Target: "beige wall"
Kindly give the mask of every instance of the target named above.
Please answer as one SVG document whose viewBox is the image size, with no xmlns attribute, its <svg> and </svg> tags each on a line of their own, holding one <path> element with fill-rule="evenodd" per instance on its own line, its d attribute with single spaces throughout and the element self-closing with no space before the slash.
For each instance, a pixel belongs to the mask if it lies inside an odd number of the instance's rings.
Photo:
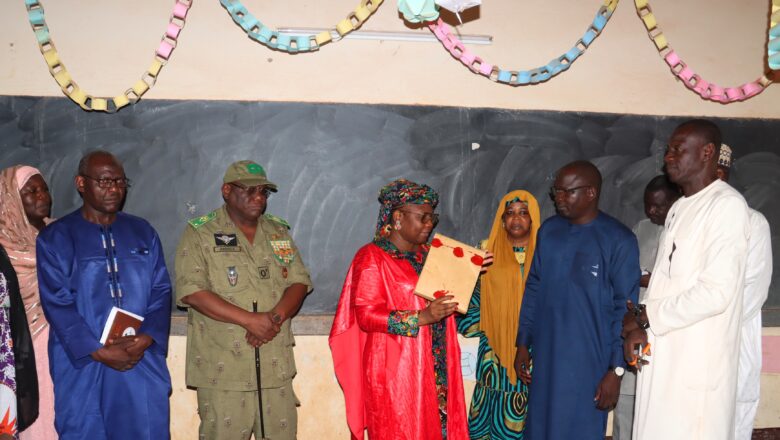
<svg viewBox="0 0 780 440">
<path fill-rule="evenodd" d="M 435 43 L 359 41 L 349 40 L 329 45 L 312 54 L 292 55 L 271 51 L 248 39 L 220 6 L 218 0 L 195 0 L 177 50 L 146 99 L 207 99 L 410 104 L 678 115 L 780 118 L 780 86 L 771 86 L 765 93 L 745 103 L 723 105 L 701 100 L 675 80 L 647 37 L 630 0 L 623 0 L 604 32 L 570 70 L 545 84 L 516 88 L 491 82 L 470 72 Z M 45 1 L 48 25 L 61 56 L 77 83 L 96 96 L 113 96 L 131 86 L 148 66 L 170 14 L 171 1 L 139 0 L 130 1 Z M 673 47 L 705 78 L 726 87 L 757 78 L 764 69 L 769 0 L 653 0 L 657 16 Z M 508 0 L 486 0 L 479 19 L 462 26 L 462 34 L 492 34 L 493 45 L 471 47 L 488 61 L 519 70 L 540 66 L 569 49 L 591 21 L 599 4 L 597 0 L 520 2 Z M 300 372 L 295 386 L 301 402 L 300 439 L 347 438 L 342 396 L 334 377 L 326 336 L 299 336 L 296 355 Z M 38 51 L 21 1 L 0 1 L 0 95 L 62 96 Z M 244 0 L 251 10 L 263 21 L 272 26 L 321 27 L 333 25 L 355 6 L 357 0 L 304 0 L 278 1 Z M 183 386 L 185 337 L 172 336 L 169 363 L 174 383 L 172 402 L 172 431 L 175 439 L 196 438 L 197 426 L 194 393 Z M 762 401 L 757 427 L 780 426 L 780 375 L 762 375 Z M 387 0 L 363 28 L 370 30 L 406 30 L 396 11 L 394 1 Z M 469 396 L 473 383 L 466 383 Z"/>
<path fill-rule="evenodd" d="M 296 393 L 302 405 L 299 410 L 299 436 L 300 440 L 329 439 L 349 439 L 349 434 L 345 419 L 343 395 L 334 375 L 331 356 L 327 341 L 327 336 L 296 336 L 295 355 L 299 373 L 294 382 Z M 198 420 L 196 409 L 195 392 L 187 389 L 184 384 L 184 361 L 186 346 L 186 336 L 172 336 L 170 342 L 170 350 L 168 362 L 173 382 L 173 394 L 171 400 L 171 429 L 173 440 L 197 439 Z M 765 374 L 761 378 L 761 401 L 755 424 L 755 428 L 780 427 L 780 374 Z M 460 342 L 464 353 L 470 351 L 476 353 L 477 340 L 465 339 L 461 337 Z M 473 380 L 464 380 L 467 402 L 469 402 L 474 386 Z M 764 328 L 764 335 L 780 335 L 780 328 Z M 611 434 L 611 414 L 607 434 Z"/>
<path fill-rule="evenodd" d="M 677 82 L 650 42 L 630 0 L 623 0 L 603 33 L 569 71 L 543 85 L 514 88 L 472 74 L 437 43 L 387 42 L 347 40 L 323 47 L 318 53 L 293 55 L 271 51 L 247 38 L 216 0 L 195 0 L 177 50 L 147 98 L 253 100 L 424 104 L 522 109 L 545 109 L 669 115 L 699 115 L 780 118 L 780 86 L 771 86 L 764 94 L 744 103 L 722 105 L 702 100 Z M 114 95 L 128 88 L 148 66 L 169 17 L 172 1 L 140 0 L 125 2 L 90 0 L 44 1 L 49 27 L 62 58 L 78 83 L 93 95 Z M 702 75 L 717 84 L 732 86 L 758 78 L 763 71 L 770 1 L 766 0 L 652 0 L 659 21 L 673 47 Z M 527 69 L 544 64 L 568 50 L 583 33 L 599 6 L 598 0 L 520 2 L 509 0 L 486 0 L 479 18 L 461 27 L 464 34 L 488 34 L 494 37 L 493 45 L 472 47 L 489 61 L 513 69 Z M 21 1 L 4 1 L 0 3 L 0 95 L 60 96 L 60 91 L 49 74 L 38 50 Z M 336 24 L 359 0 L 303 0 L 279 1 L 243 0 L 253 13 L 271 26 L 324 27 Z M 405 30 L 393 0 L 387 0 L 363 28 L 371 30 Z"/>
</svg>

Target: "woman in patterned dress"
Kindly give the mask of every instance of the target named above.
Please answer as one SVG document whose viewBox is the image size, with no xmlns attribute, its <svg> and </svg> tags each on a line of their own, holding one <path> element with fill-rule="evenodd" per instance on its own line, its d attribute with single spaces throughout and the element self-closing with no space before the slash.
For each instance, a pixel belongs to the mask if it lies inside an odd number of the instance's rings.
<svg viewBox="0 0 780 440">
<path fill-rule="evenodd" d="M 525 283 L 529 272 L 535 246 L 536 234 L 540 224 L 539 206 L 535 198 L 527 191 L 517 190 L 505 195 L 499 204 L 489 237 L 480 246 L 494 254 L 493 264 L 487 272 L 481 276 L 470 302 L 467 314 L 458 319 L 458 331 L 466 337 L 479 337 L 479 346 L 476 376 L 477 383 L 472 399 L 468 422 L 471 439 L 522 439 L 525 420 L 528 388 L 517 377 L 513 366 L 516 349 L 515 344 L 519 315 Z"/>
<path fill-rule="evenodd" d="M 6 251 L 17 275 L 22 299 L 34 345 L 38 387 L 40 400 L 39 416 L 33 425 L 19 435 L 22 440 L 52 440 L 58 438 L 54 428 L 53 387 L 49 371 L 48 352 L 49 327 L 40 304 L 37 275 L 35 242 L 39 231 L 49 222 L 52 202 L 48 187 L 39 170 L 29 166 L 8 167 L 0 172 L 0 242 Z"/>
<path fill-rule="evenodd" d="M 362 439 L 366 428 L 370 440 L 404 439 L 409 440 L 466 440 L 468 435 L 457 332 L 454 320 L 455 303 L 445 303 L 453 298 L 449 294 L 430 303 L 412 293 L 429 248 L 427 241 L 439 217 L 434 213 L 439 197 L 430 187 L 401 179 L 382 188 L 379 193 L 380 211 L 374 240 L 360 249 L 355 256 L 348 272 L 329 337 L 336 375 L 345 395 L 347 420 L 353 439 Z"/>
<path fill-rule="evenodd" d="M 32 423 L 38 415 L 38 395 L 36 371 L 32 340 L 25 315 L 25 311 L 20 294 L 19 283 L 5 249 L 0 245 L 0 440 L 18 439 L 18 434 Z"/>
</svg>

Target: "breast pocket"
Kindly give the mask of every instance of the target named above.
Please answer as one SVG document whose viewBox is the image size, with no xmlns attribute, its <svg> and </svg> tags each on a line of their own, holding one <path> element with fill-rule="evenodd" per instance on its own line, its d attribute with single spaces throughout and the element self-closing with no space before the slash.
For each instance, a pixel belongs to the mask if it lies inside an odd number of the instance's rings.
<svg viewBox="0 0 780 440">
<path fill-rule="evenodd" d="M 603 289 L 600 289 L 603 272 L 606 269 L 600 256 L 596 254 L 591 254 L 583 252 L 576 252 L 574 256 L 570 274 L 571 279 L 575 284 L 585 291 L 592 301 L 605 306 L 612 306 L 608 296 L 600 294 Z"/>
<path fill-rule="evenodd" d="M 145 294 L 140 296 L 144 299 L 144 307 L 147 294 L 152 290 L 151 263 L 149 255 L 133 255 L 124 258 L 119 261 L 118 274 L 117 279 L 121 285 L 123 290 L 130 292 L 141 292 Z M 124 301 L 128 303 L 137 299 L 138 295 L 133 295 L 133 298 L 124 297 Z"/>
<path fill-rule="evenodd" d="M 219 255 L 211 260 L 209 271 L 210 282 L 216 293 L 229 299 L 234 294 L 245 290 L 249 287 L 250 283 L 249 277 L 253 275 L 248 272 L 253 269 L 244 259 L 233 255 Z"/>
<path fill-rule="evenodd" d="M 584 286 L 590 286 L 598 283 L 603 269 L 600 256 L 581 252 L 575 252 L 570 275 L 575 282 Z"/>
<path fill-rule="evenodd" d="M 667 257 L 669 277 L 673 280 L 677 281 L 694 282 L 698 274 L 694 249 L 694 240 L 684 237 L 675 237 L 672 242 L 670 251 Z"/>
</svg>

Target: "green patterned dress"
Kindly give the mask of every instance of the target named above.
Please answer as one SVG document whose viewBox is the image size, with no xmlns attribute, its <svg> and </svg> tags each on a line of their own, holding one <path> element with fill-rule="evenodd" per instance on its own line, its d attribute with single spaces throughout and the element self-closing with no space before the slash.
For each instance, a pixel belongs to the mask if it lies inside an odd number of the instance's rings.
<svg viewBox="0 0 780 440">
<path fill-rule="evenodd" d="M 523 439 L 527 405 L 528 387 L 518 379 L 516 384 L 512 384 L 504 367 L 500 365 L 484 333 L 480 329 L 480 282 L 478 281 L 470 302 L 467 313 L 458 319 L 458 331 L 465 337 L 479 337 L 479 344 L 476 377 L 477 382 L 472 399 L 468 420 L 470 439 Z M 525 251 L 521 248 L 515 248 L 517 254 Z M 521 271 L 525 268 L 521 263 Z"/>
</svg>

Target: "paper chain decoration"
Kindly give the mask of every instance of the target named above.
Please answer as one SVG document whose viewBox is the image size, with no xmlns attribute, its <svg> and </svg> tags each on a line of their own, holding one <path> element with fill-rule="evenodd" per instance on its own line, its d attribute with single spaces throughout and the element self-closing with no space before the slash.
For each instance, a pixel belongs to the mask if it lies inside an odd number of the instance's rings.
<svg viewBox="0 0 780 440">
<path fill-rule="evenodd" d="M 780 0 L 773 0 L 772 5 L 771 26 L 770 24 L 768 47 L 768 64 L 770 69 L 775 70 L 780 70 Z"/>
<path fill-rule="evenodd" d="M 45 19 L 43 5 L 37 0 L 25 0 L 29 21 L 36 36 L 39 48 L 48 66 L 49 71 L 62 90 L 65 95 L 85 110 L 92 111 L 114 112 L 125 106 L 136 103 L 154 84 L 162 68 L 167 62 L 176 46 L 178 37 L 185 23 L 185 18 L 193 0 L 178 0 L 175 4 L 165 33 L 155 53 L 154 59 L 151 65 L 142 75 L 141 79 L 123 93 L 110 99 L 95 97 L 87 93 L 74 81 L 61 60 L 50 35 Z"/>
<path fill-rule="evenodd" d="M 474 72 L 485 76 L 495 81 L 515 86 L 540 83 L 548 80 L 554 76 L 568 69 L 577 58 L 584 53 L 593 41 L 603 30 L 618 4 L 619 0 L 605 0 L 588 29 L 572 48 L 564 54 L 552 60 L 547 65 L 524 71 L 504 70 L 497 66 L 489 63 L 469 50 L 464 45 L 451 31 L 450 27 L 440 19 L 429 27 L 452 56 L 460 61 Z"/>
<path fill-rule="evenodd" d="M 649 5 L 647 0 L 635 0 L 636 9 L 639 16 L 648 31 L 648 35 L 655 44 L 662 57 L 670 67 L 672 71 L 683 83 L 686 87 L 692 90 L 703 98 L 725 104 L 748 99 L 762 92 L 772 81 L 763 75 L 757 80 L 735 87 L 723 88 L 707 81 L 693 71 L 676 53 L 668 43 L 666 38 L 658 26 L 656 19 Z M 773 0 L 776 5 L 779 0 Z"/>
<path fill-rule="evenodd" d="M 250 38 L 263 44 L 272 49 L 293 53 L 313 51 L 332 40 L 331 29 L 315 34 L 294 37 L 283 34 L 266 26 L 253 16 L 239 0 L 220 0 L 221 5 L 229 12 L 234 22 L 244 30 Z M 360 27 L 376 10 L 384 0 L 361 0 L 356 9 L 348 14 L 348 16 L 336 25 L 335 30 L 338 34 L 340 39 L 347 34 Z"/>
<path fill-rule="evenodd" d="M 52 40 L 45 20 L 44 9 L 39 0 L 24 0 L 29 20 L 49 71 L 65 95 L 85 110 L 111 113 L 136 102 L 155 84 L 162 67 L 166 64 L 175 48 L 193 0 L 176 0 L 166 31 L 155 53 L 153 62 L 136 83 L 122 94 L 109 99 L 90 96 L 74 81 L 61 60 Z M 492 80 L 514 86 L 541 83 L 568 69 L 603 30 L 620 0 L 605 0 L 587 31 L 570 50 L 543 66 L 525 71 L 505 70 L 484 60 L 467 49 L 442 20 L 429 24 L 430 29 L 449 52 L 471 70 Z M 264 25 L 246 9 L 240 0 L 219 0 L 235 22 L 242 27 L 249 37 L 273 49 L 292 53 L 312 51 L 331 41 L 337 41 L 360 26 L 374 13 L 384 0 L 362 0 L 356 9 L 336 25 L 335 29 L 316 34 L 295 37 L 283 34 Z M 636 10 L 663 59 L 684 85 L 706 99 L 726 104 L 751 98 L 766 89 L 772 82 L 766 75 L 737 87 L 723 88 L 708 82 L 692 71 L 670 46 L 659 27 L 647 0 L 635 0 Z M 771 70 L 780 70 L 780 0 L 772 0 L 771 22 L 768 37 L 768 65 Z M 335 30 L 339 37 L 334 40 L 331 33 Z"/>
</svg>

